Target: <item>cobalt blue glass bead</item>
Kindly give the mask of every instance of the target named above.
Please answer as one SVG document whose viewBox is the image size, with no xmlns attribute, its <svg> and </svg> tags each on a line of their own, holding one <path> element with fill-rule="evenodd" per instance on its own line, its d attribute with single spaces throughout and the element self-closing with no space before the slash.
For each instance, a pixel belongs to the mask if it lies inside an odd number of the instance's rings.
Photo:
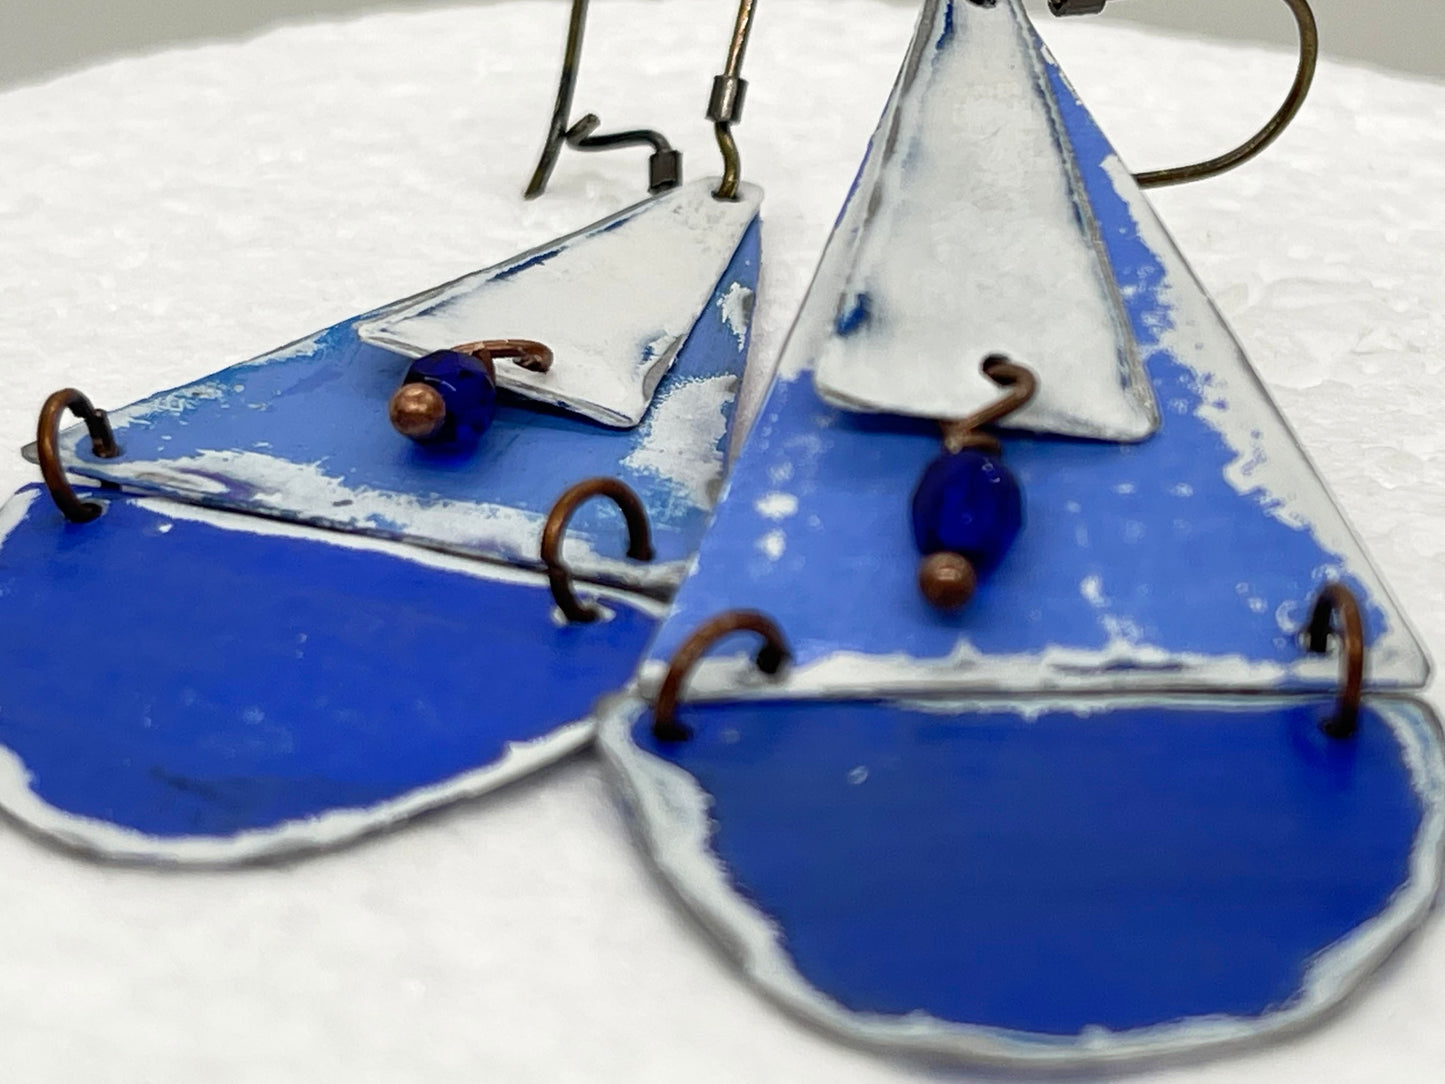
<svg viewBox="0 0 1445 1084">
<path fill-rule="evenodd" d="M 497 392 L 494 378 L 484 363 L 471 355 L 452 350 L 440 350 L 416 359 L 407 371 L 403 386 L 419 383 L 424 384 L 438 392 L 445 407 L 445 415 L 433 432 L 415 436 L 420 442 L 443 451 L 462 451 L 472 449 L 492 423 L 496 412 Z"/>
<path fill-rule="evenodd" d="M 1022 497 L 1017 481 L 999 458 L 975 449 L 939 456 L 927 467 L 913 495 L 912 513 L 915 542 L 923 555 L 945 552 L 960 553 L 982 572 L 999 562 L 1013 542 L 1022 526 Z"/>
</svg>

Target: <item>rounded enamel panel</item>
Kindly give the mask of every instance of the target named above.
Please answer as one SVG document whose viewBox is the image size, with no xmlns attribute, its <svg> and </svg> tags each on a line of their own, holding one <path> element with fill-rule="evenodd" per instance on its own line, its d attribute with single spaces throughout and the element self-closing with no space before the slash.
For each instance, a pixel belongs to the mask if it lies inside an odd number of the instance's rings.
<svg viewBox="0 0 1445 1084">
<path fill-rule="evenodd" d="M 0 801 L 21 820 L 79 847 L 121 857 L 219 861 L 335 843 L 529 772 L 586 743 L 592 732 L 584 720 L 595 698 L 625 682 L 654 625 L 655 604 L 614 593 L 601 595 L 609 620 L 574 627 L 557 616 L 543 576 L 494 565 L 156 500 L 87 493 L 106 501 L 105 515 L 89 524 L 66 524 L 41 487 L 31 487 L 6 504 L 0 555 L 0 651 L 9 662 L 0 697 Z"/>
<path fill-rule="evenodd" d="M 635 705 L 603 726 L 603 748 L 619 773 L 660 869 L 723 943 L 741 945 L 744 970 L 774 995 L 817 1021 L 870 1044 L 972 1060 L 1085 1063 L 1235 1042 L 1300 1023 L 1338 1001 L 1427 913 L 1438 879 L 1445 769 L 1434 717 L 1411 701 L 1368 702 L 1356 739 L 1332 739 L 1319 730 L 1332 705 L 1328 698 L 1264 699 L 1213 697 L 954 704 L 794 701 L 683 705 L 691 740 L 660 743 L 651 732 L 651 713 Z"/>
</svg>

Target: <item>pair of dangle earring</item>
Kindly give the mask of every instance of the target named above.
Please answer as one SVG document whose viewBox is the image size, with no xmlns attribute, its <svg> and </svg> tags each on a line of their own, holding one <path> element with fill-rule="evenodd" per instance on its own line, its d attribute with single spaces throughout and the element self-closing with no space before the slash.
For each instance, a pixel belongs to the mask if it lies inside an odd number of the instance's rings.
<svg viewBox="0 0 1445 1084">
<path fill-rule="evenodd" d="M 43 837 L 112 860 L 221 865 L 334 846 L 526 775 L 589 742 L 591 702 L 625 682 L 696 547 L 718 491 L 758 278 L 760 190 L 737 180 L 734 148 L 731 193 L 711 185 L 665 185 L 647 200 L 494 266 L 334 325 L 305 340 L 105 415 L 74 388 L 55 394 L 44 408 L 34 449 L 46 483 L 23 490 L 6 505 L 0 537 L 0 617 L 9 663 L 0 690 L 0 747 L 20 767 L 0 784 L 0 804 Z M 85 669 L 76 673 L 73 644 L 93 644 Z M 86 425 L 61 431 L 66 411 Z"/>
<path fill-rule="evenodd" d="M 1410 626 L 1140 189 L 1160 175 L 1130 176 L 1035 34 L 1019 0 L 927 0 L 897 83 L 785 347 L 776 379 L 701 550 L 628 693 L 602 704 L 599 743 L 651 858 L 677 897 L 773 1002 L 856 1045 L 937 1060 L 1076 1071 L 1225 1048 L 1289 1032 L 1328 1014 L 1427 916 L 1437 891 L 1445 812 L 1445 748 L 1431 707 L 1401 692 L 1424 685 L 1429 664 Z M 1006 456 L 980 425 L 1009 425 Z M 1314 34 L 1306 31 L 1300 77 L 1307 87 Z M 756 655 L 740 653 L 739 635 L 763 641 Z"/>
</svg>

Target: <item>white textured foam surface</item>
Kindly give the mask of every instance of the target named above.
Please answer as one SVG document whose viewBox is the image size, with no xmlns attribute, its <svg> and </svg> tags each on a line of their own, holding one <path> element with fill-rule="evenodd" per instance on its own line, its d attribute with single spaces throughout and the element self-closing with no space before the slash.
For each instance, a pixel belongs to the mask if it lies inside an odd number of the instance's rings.
<svg viewBox="0 0 1445 1084">
<path fill-rule="evenodd" d="M 1 824 L 0 1059 L 6 1079 L 135 1081 L 538 1080 L 855 1082 L 927 1079 L 920 1069 L 857 1054 L 796 1025 L 746 989 L 665 897 L 633 850 L 597 765 L 586 757 L 521 786 L 337 855 L 280 868 L 192 876 L 98 867 L 52 852 Z M 28 441 L 42 396 L 71 382 L 115 406 L 307 334 L 334 320 L 497 261 L 636 200 L 643 188 L 644 154 L 564 155 L 548 199 L 520 201 L 550 110 L 566 15 L 560 3 L 527 2 L 287 29 L 252 41 L 127 60 L 0 96 L 0 353 L 8 386 L 0 401 L 0 449 Z M 1445 131 L 1445 88 L 1326 63 L 1298 125 L 1260 161 L 1224 179 L 1156 195 L 1156 206 L 1230 319 L 1433 653 L 1445 657 Z M 777 0 L 759 6 L 747 118 L 739 130 L 746 177 L 768 189 L 751 399 L 771 363 L 890 86 L 912 26 L 909 8 L 866 0 Z M 1290 76 L 1283 54 L 1176 41 L 1088 19 L 1043 26 L 1061 60 L 1130 163 L 1141 169 L 1216 152 L 1268 114 Z M 1301 1038 L 1254 1054 L 1129 1079 L 1220 1084 L 1436 1080 L 1445 1056 L 1445 929 L 1433 922 L 1339 1019 Z M 576 111 L 597 110 L 607 125 L 656 124 L 685 149 L 690 178 L 718 168 L 701 110 L 731 29 L 727 4 L 617 2 L 595 4 Z M 0 484 L 11 490 L 36 474 L 16 456 L 0 456 Z"/>
</svg>

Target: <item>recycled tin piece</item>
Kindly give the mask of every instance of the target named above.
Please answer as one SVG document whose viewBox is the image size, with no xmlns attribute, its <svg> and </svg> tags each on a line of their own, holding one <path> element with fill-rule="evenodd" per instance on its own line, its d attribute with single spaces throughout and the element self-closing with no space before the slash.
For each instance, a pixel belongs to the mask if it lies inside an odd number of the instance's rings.
<svg viewBox="0 0 1445 1084">
<path fill-rule="evenodd" d="M 387 417 L 387 404 L 408 370 L 408 359 L 365 340 L 363 332 L 419 307 L 438 312 L 448 286 L 330 328 L 307 340 L 110 413 L 122 455 L 107 459 L 96 456 L 80 427 L 61 434 L 66 468 L 86 477 L 158 495 L 540 568 L 535 544 L 551 502 L 567 486 L 590 475 L 616 476 L 640 495 L 652 524 L 659 559 L 643 566 L 610 557 L 617 522 L 609 509 L 590 506 L 579 514 L 568 540 L 569 560 L 582 577 L 666 594 L 678 581 L 700 538 L 721 482 L 728 432 L 747 349 L 760 254 L 755 187 L 747 200 L 732 205 L 716 237 L 690 239 L 667 205 L 642 205 L 543 250 L 481 274 L 525 293 L 531 275 L 545 276 L 552 295 L 546 338 L 519 328 L 558 352 L 550 373 L 578 372 L 579 358 L 564 347 L 586 333 L 617 333 L 597 348 L 611 347 L 633 377 L 638 351 L 667 331 L 669 368 L 654 358 L 650 405 L 633 428 L 616 430 L 502 391 L 485 437 L 469 450 L 433 449 L 400 436 Z M 645 261 L 659 255 L 648 246 L 665 242 L 702 258 L 704 274 L 681 275 L 665 289 L 638 295 L 626 275 L 584 254 L 590 244 L 604 246 L 612 257 Z M 450 348 L 506 329 L 452 319 Z M 495 364 L 499 385 L 539 375 L 505 360 Z M 660 231 L 649 228 L 635 248 L 626 248 L 635 231 L 662 219 L 674 225 Z M 677 190 L 714 203 L 705 187 Z M 554 278 L 562 267 L 572 267 L 571 279 Z M 597 313 L 602 307 L 618 311 L 605 321 Z"/>
<path fill-rule="evenodd" d="M 1094 1066 L 1233 1045 L 1290 1030 L 1336 1005 L 1428 914 L 1436 891 L 1445 818 L 1445 772 L 1438 723 L 1426 706 L 1406 699 L 1370 698 L 1356 738 L 1334 739 L 1320 731 L 1331 701 L 1320 697 L 1084 696 L 971 700 L 779 700 L 686 704 L 687 741 L 658 740 L 647 704 L 635 698 L 615 699 L 602 716 L 603 749 L 638 824 L 640 840 L 675 893 L 769 997 L 816 1025 L 887 1051 L 1002 1065 Z"/>
<path fill-rule="evenodd" d="M 1438 889 L 1445 824 L 1445 756 L 1439 722 L 1425 704 L 1379 691 L 1422 686 L 1430 665 L 1407 623 L 1208 298 L 1063 76 L 1030 37 L 1058 111 L 1066 158 L 1076 166 L 1159 408 L 1158 431 L 1137 443 L 1009 434 L 1006 459 L 1022 496 L 1021 529 L 964 609 L 941 611 L 920 593 L 910 494 L 938 455 L 938 422 L 957 415 L 842 410 L 813 378 L 840 338 L 885 375 L 898 355 L 839 323 L 837 299 L 861 257 L 855 231 L 911 81 L 906 69 L 782 355 L 778 377 L 734 469 L 706 540 L 631 688 L 600 705 L 599 744 L 636 823 L 638 838 L 677 897 L 771 1000 L 854 1043 L 884 1050 L 1000 1066 L 1097 1067 L 1230 1047 L 1304 1026 L 1341 1002 L 1426 916 Z M 1023 18 L 1013 0 L 991 4 L 927 2 L 908 63 L 924 67 L 982 20 Z M 728 649 L 702 659 L 712 641 L 740 629 L 765 636 L 756 660 Z M 917 158 L 955 134 L 941 123 L 924 133 Z M 906 232 L 897 233 L 922 275 L 930 263 Z"/>
<path fill-rule="evenodd" d="M 441 287 L 357 324 L 359 339 L 414 358 L 478 337 L 534 339 L 548 344 L 557 362 L 544 373 L 505 364 L 496 369 L 500 387 L 614 427 L 638 426 L 654 392 L 729 265 L 741 239 L 757 215 L 763 193 L 755 186 L 746 186 L 740 200 L 714 199 L 708 182 L 700 181 L 668 191 L 602 220 L 577 233 Z"/>
<path fill-rule="evenodd" d="M 651 657 L 667 659 L 689 630 L 721 609 L 744 608 L 769 612 L 797 647 L 788 688 L 828 695 L 931 689 L 973 690 L 1173 687 L 1328 688 L 1336 679 L 1331 665 L 1299 653 L 1294 639 L 1308 598 L 1325 582 L 1343 581 L 1359 596 L 1371 650 L 1370 685 L 1405 689 L 1425 684 L 1430 669 L 1417 638 L 1229 331 L 1125 168 L 1054 65 L 1046 67 L 1077 165 L 1107 241 L 1108 266 L 1119 283 L 1162 412 L 1159 432 L 1139 443 L 1067 440 L 1011 432 L 1006 442 L 1008 464 L 1022 491 L 1024 530 L 966 607 L 952 614 L 936 612 L 919 593 L 907 496 L 938 452 L 938 425 L 931 421 L 843 410 L 824 402 L 812 385 L 813 364 L 837 333 L 834 284 L 846 275 L 853 250 L 846 231 L 857 193 L 841 218 L 783 352 L 775 382 L 729 478 L 728 493 L 699 552 L 697 571 L 680 592 Z M 960 36 L 972 20 L 999 12 L 965 3 L 953 6 Z M 925 7 L 919 33 L 932 42 L 941 3 Z M 874 364 L 884 370 L 896 360 L 880 343 Z"/>
<path fill-rule="evenodd" d="M 68 523 L 40 486 L 29 486 L 0 508 L 0 635 L 9 664 L 0 694 L 0 801 L 11 815 L 50 840 L 110 859 L 218 865 L 336 846 L 433 808 L 495 788 L 573 752 L 592 739 L 588 710 L 595 697 L 624 680 L 655 626 L 660 604 L 635 594 L 590 588 L 604 619 L 575 625 L 557 612 L 544 574 L 352 534 L 348 535 L 156 498 L 82 490 L 104 513 L 87 523 Z"/>
<path fill-rule="evenodd" d="M 1141 367 L 1138 342 L 1106 260 L 1098 217 L 1064 134 L 1053 88 L 1027 18 L 1017 4 L 1007 0 L 994 6 L 934 4 L 907 57 L 849 204 L 829 246 L 829 256 L 848 254 L 825 264 L 814 287 L 819 305 L 836 305 L 834 327 L 815 354 L 817 388 L 826 402 L 850 409 L 927 417 L 962 417 L 985 407 L 996 391 L 977 371 L 984 357 L 1001 353 L 1029 367 L 1040 377 L 1039 395 L 1007 424 L 1037 431 L 1114 440 L 1142 440 L 1158 427 L 1154 395 Z"/>
</svg>

